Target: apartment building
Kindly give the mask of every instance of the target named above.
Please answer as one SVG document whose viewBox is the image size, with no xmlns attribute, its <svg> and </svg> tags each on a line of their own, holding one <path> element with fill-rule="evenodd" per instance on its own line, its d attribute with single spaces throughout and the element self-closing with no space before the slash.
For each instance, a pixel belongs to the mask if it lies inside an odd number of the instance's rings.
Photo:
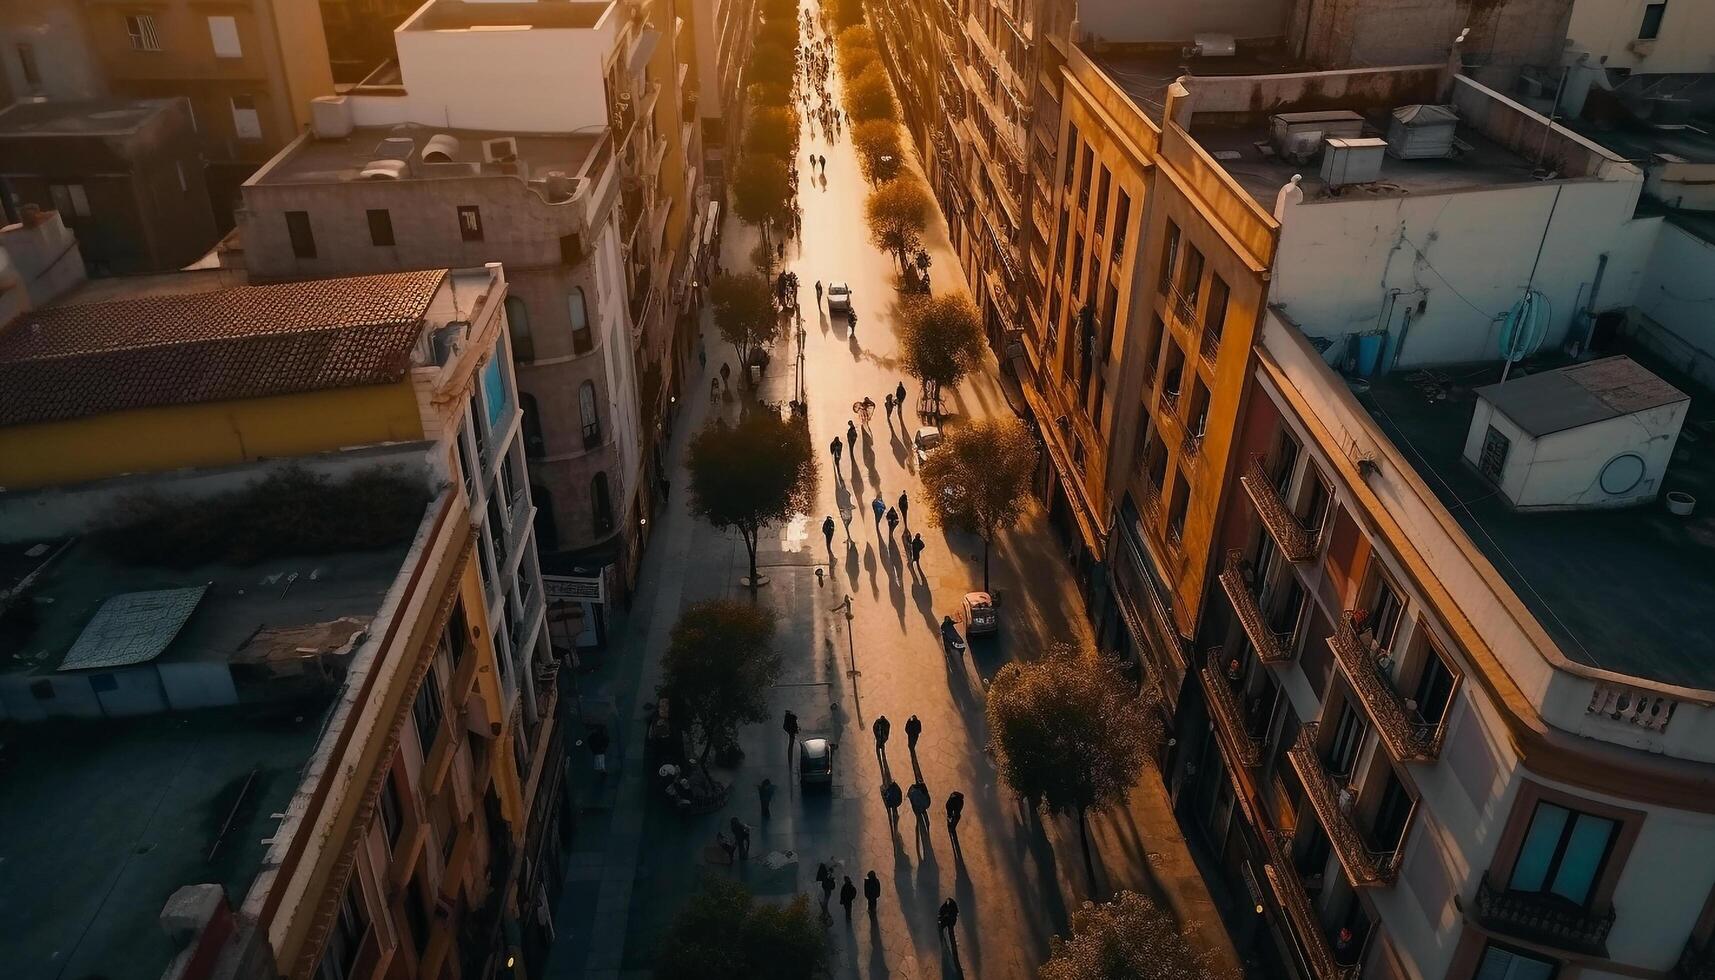
<svg viewBox="0 0 1715 980">
<path fill-rule="evenodd" d="M 0 815 L 13 841 L 34 841 L 5 866 L 8 892 L 40 894 L 2 955 L 23 977 L 72 968 L 113 977 L 477 977 L 518 959 L 534 972 L 544 945 L 536 910 L 559 890 L 558 666 L 548 648 L 507 334 L 505 275 L 493 266 L 263 286 L 229 286 L 226 272 L 95 282 L 0 329 L 0 437 L 6 444 L 0 531 L 8 557 L 5 593 L 10 630 L 0 709 L 16 727 L 10 791 Z M 154 808 L 100 808 L 102 826 L 91 826 L 87 798 L 130 783 Z M 123 887 L 92 904 L 82 883 L 126 865 Z M 152 857 L 133 860 L 140 839 Z"/>
<path fill-rule="evenodd" d="M 548 564 L 558 571 L 613 567 L 621 590 L 635 572 L 655 503 L 657 454 L 691 349 L 683 318 L 693 308 L 704 207 L 695 119 L 681 121 L 678 60 L 692 33 L 663 3 L 658 12 L 618 2 L 539 5 L 436 1 L 398 27 L 398 83 L 362 85 L 316 104 L 317 124 L 256 173 L 244 186 L 243 261 L 253 278 L 286 279 L 502 261 L 512 284 L 510 321 L 525 415 L 525 445 L 541 517 L 538 533 Z M 520 100 L 519 91 L 563 94 Z"/>
<path fill-rule="evenodd" d="M 93 55 L 84 28 L 81 0 L 18 0 L 0 6 L 0 73 L 10 98 L 40 97 L 59 100 L 84 100 L 98 98 L 107 94 L 99 64 Z"/>
<path fill-rule="evenodd" d="M 84 34 L 110 95 L 134 98 L 184 97 L 189 101 L 202 152 L 207 161 L 211 198 L 222 226 L 229 226 L 239 185 L 256 168 L 308 126 L 310 99 L 334 92 L 319 8 L 313 3 L 270 0 L 242 0 L 214 10 L 196 0 L 169 0 L 138 7 L 96 2 L 83 3 Z"/>
<path fill-rule="evenodd" d="M 705 173 L 711 188 L 722 187 L 726 174 L 728 135 L 732 134 L 734 148 L 743 129 L 744 87 L 743 69 L 748 61 L 758 19 L 755 0 L 714 0 L 702 4 L 682 0 L 678 14 L 692 25 L 696 80 L 695 91 L 681 94 L 690 98 L 694 111 L 685 114 L 697 117 L 703 143 Z M 723 199 L 717 191 L 710 191 L 714 201 Z"/>
<path fill-rule="evenodd" d="M 392 31 L 422 5 L 418 0 L 318 0 L 333 79 L 336 85 L 348 85 L 363 82 L 396 58 Z"/>
</svg>

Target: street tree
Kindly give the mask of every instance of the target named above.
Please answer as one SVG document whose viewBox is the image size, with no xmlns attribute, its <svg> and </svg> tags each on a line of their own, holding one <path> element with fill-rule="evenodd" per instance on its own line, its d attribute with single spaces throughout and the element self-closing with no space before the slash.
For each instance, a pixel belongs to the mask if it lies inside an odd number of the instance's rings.
<svg viewBox="0 0 1715 980">
<path fill-rule="evenodd" d="M 790 90 L 787 86 L 770 83 L 755 83 L 748 86 L 747 91 L 747 96 L 751 105 L 756 106 L 776 106 L 785 107 L 791 104 Z"/>
<path fill-rule="evenodd" d="M 923 234 L 927 228 L 935 205 L 928 191 L 914 175 L 908 174 L 884 183 L 871 192 L 866 202 L 865 215 L 873 246 L 892 254 L 904 274 L 911 253 L 921 247 Z"/>
<path fill-rule="evenodd" d="M 1051 959 L 1038 969 L 1038 980 L 1216 980 L 1212 952 L 1192 945 L 1185 931 L 1171 913 L 1144 895 L 1124 890 L 1108 903 L 1085 902 L 1071 916 L 1069 937 L 1053 937 Z"/>
<path fill-rule="evenodd" d="M 782 18 L 769 16 L 765 18 L 757 28 L 753 43 L 766 43 L 773 44 L 785 50 L 796 51 L 800 40 L 800 29 L 795 17 L 790 16 Z"/>
<path fill-rule="evenodd" d="M 1036 440 L 1022 422 L 1010 417 L 974 419 L 949 430 L 940 447 L 929 453 L 920 467 L 920 477 L 931 504 L 931 516 L 936 524 L 977 535 L 983 543 L 983 590 L 990 590 L 990 557 L 996 534 L 1015 525 L 1023 512 L 1037 463 Z"/>
<path fill-rule="evenodd" d="M 769 20 L 779 20 L 783 19 L 795 24 L 798 11 L 798 3 L 794 0 L 764 0 L 760 5 L 763 16 Z"/>
<path fill-rule="evenodd" d="M 885 71 L 878 60 L 867 66 L 856 75 L 849 78 L 844 90 L 844 102 L 847 113 L 855 123 L 875 119 L 899 120 L 898 110 Z"/>
<path fill-rule="evenodd" d="M 830 955 L 827 930 L 822 927 L 806 895 L 799 894 L 782 906 L 755 899 L 741 882 L 708 874 L 696 894 L 675 917 L 656 950 L 655 980 L 803 980 L 827 975 Z"/>
<path fill-rule="evenodd" d="M 782 658 L 772 645 L 776 629 L 775 613 L 769 608 L 749 601 L 718 599 L 697 603 L 684 611 L 674 626 L 662 664 L 664 693 L 670 700 L 674 714 L 702 744 L 696 761 L 706 776 L 708 757 L 715 748 L 735 745 L 739 726 L 763 721 L 769 714 L 768 692 L 781 672 Z"/>
<path fill-rule="evenodd" d="M 751 353 L 760 347 L 770 344 L 779 336 L 781 324 L 772 299 L 772 290 L 767 277 L 758 273 L 719 276 L 713 281 L 710 292 L 716 325 L 722 338 L 733 346 L 741 367 L 750 363 Z"/>
<path fill-rule="evenodd" d="M 842 77 L 853 78 L 860 74 L 868 65 L 878 62 L 880 58 L 879 51 L 870 43 L 845 43 L 843 36 L 837 50 L 838 64 Z M 849 34 L 855 31 L 863 31 L 866 35 L 869 29 L 860 27 L 850 29 L 845 33 Z"/>
<path fill-rule="evenodd" d="M 790 88 L 797 68 L 795 53 L 778 43 L 759 41 L 753 47 L 748 69 L 751 82 L 774 84 Z"/>
<path fill-rule="evenodd" d="M 1019 795 L 1055 815 L 1070 812 L 1077 817 L 1086 869 L 1094 883 L 1094 868 L 1088 836 L 1088 815 L 1123 803 L 1148 763 L 1147 730 L 1143 707 L 1111 664 L 1093 651 L 1059 643 L 1043 659 L 1005 664 L 996 674 L 990 686 L 986 707 L 991 749 L 1003 779 Z"/>
<path fill-rule="evenodd" d="M 899 126 L 890 120 L 875 119 L 856 124 L 852 129 L 851 136 L 861 169 L 866 180 L 872 183 L 891 180 L 896 176 L 903 157 Z"/>
<path fill-rule="evenodd" d="M 907 301 L 896 324 L 901 362 L 906 371 L 922 383 L 926 402 L 933 412 L 938 413 L 943 389 L 955 387 L 980 364 L 985 348 L 983 331 L 979 315 L 971 301 L 959 292 Z"/>
<path fill-rule="evenodd" d="M 717 417 L 696 436 L 689 449 L 690 501 L 692 512 L 719 528 L 739 531 L 749 557 L 749 586 L 758 587 L 757 542 L 761 528 L 809 511 L 816 494 L 818 475 L 805 417 L 783 417 L 774 405 L 748 406 L 734 425 Z"/>
<path fill-rule="evenodd" d="M 781 158 L 756 154 L 745 154 L 736 168 L 733 185 L 733 208 L 740 220 L 757 227 L 761 230 L 764 241 L 768 240 L 770 224 L 782 221 L 788 212 L 791 191 L 787 165 Z"/>
<path fill-rule="evenodd" d="M 759 106 L 753 108 L 746 128 L 744 148 L 748 153 L 770 156 L 788 161 L 795 156 L 799 141 L 800 121 L 797 111 L 786 106 Z"/>
<path fill-rule="evenodd" d="M 840 30 L 836 36 L 836 46 L 842 50 L 849 48 L 868 48 L 874 51 L 877 47 L 877 42 L 873 31 L 866 25 L 860 23 Z"/>
<path fill-rule="evenodd" d="M 840 28 L 848 28 L 864 23 L 864 14 L 862 0 L 832 0 L 831 7 L 832 16 L 836 26 Z"/>
</svg>

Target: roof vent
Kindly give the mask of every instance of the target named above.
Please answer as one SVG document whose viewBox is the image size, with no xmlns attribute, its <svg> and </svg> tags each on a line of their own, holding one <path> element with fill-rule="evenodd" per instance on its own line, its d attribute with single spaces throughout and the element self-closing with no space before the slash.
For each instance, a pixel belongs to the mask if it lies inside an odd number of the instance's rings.
<svg viewBox="0 0 1715 980">
<path fill-rule="evenodd" d="M 454 162 L 458 157 L 460 146 L 458 139 L 448 134 L 440 133 L 433 136 L 426 142 L 422 155 L 423 162 L 436 163 L 447 163 Z"/>
<path fill-rule="evenodd" d="M 377 159 L 398 161 L 403 162 L 409 160 L 415 148 L 415 141 L 409 137 L 399 136 L 389 136 L 384 138 L 378 143 L 375 153 Z"/>
<path fill-rule="evenodd" d="M 384 159 L 371 161 L 360 171 L 360 178 L 367 180 L 398 180 L 407 176 L 406 164 L 399 160 Z"/>
<path fill-rule="evenodd" d="M 484 162 L 492 164 L 516 161 L 518 155 L 517 139 L 513 137 L 500 137 L 483 140 L 483 147 Z"/>
</svg>

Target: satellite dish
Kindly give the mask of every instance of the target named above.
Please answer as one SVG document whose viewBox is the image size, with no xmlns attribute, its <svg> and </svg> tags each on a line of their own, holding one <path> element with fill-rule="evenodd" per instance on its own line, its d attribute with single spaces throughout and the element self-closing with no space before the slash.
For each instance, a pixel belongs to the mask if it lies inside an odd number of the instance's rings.
<svg viewBox="0 0 1715 980">
<path fill-rule="evenodd" d="M 1545 339 L 1551 310 L 1550 300 L 1539 290 L 1529 287 L 1522 298 L 1516 302 L 1505 317 L 1499 339 L 1500 354 L 1509 364 L 1517 362 L 1537 351 Z"/>
</svg>

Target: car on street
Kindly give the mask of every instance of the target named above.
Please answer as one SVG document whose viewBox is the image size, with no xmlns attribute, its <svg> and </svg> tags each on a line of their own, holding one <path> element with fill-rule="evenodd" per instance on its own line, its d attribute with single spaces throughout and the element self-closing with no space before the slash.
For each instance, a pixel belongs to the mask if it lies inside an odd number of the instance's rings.
<svg viewBox="0 0 1715 980">
<path fill-rule="evenodd" d="M 852 292 L 847 283 L 840 281 L 830 282 L 827 295 L 828 308 L 830 313 L 840 312 L 849 314 L 851 310 L 851 302 Z"/>
<path fill-rule="evenodd" d="M 967 637 L 992 634 L 998 630 L 998 610 L 992 596 L 986 592 L 969 592 L 963 598 L 963 617 L 965 624 Z"/>
<path fill-rule="evenodd" d="M 827 739 L 819 737 L 801 739 L 799 753 L 800 782 L 805 785 L 820 784 L 831 784 L 833 762 L 832 745 Z"/>
<path fill-rule="evenodd" d="M 919 463 L 923 462 L 930 453 L 941 445 L 943 440 L 943 434 L 937 427 L 929 426 L 919 427 L 914 437 L 914 444 L 917 459 Z"/>
</svg>

